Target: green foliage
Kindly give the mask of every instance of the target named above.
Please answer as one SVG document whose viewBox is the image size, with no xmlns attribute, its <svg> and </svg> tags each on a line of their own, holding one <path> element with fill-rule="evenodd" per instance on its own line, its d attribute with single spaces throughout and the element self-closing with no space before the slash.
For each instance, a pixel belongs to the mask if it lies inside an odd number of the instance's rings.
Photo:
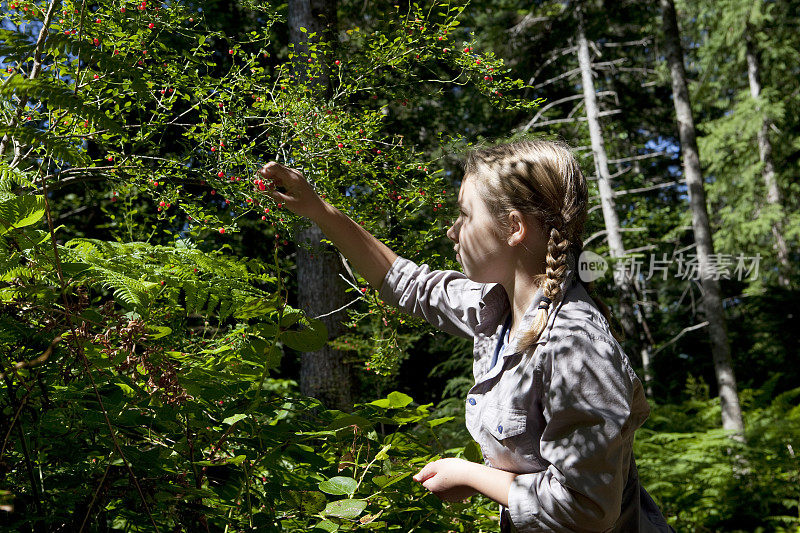
<svg viewBox="0 0 800 533">
<path fill-rule="evenodd" d="M 800 476 L 795 451 L 800 443 L 800 389 L 791 390 L 772 398 L 749 389 L 740 392 L 745 409 L 746 443 L 733 440 L 718 427 L 719 401 L 708 397 L 708 386 L 692 377 L 687 383 L 687 399 L 682 405 L 663 405 L 654 407 L 650 419 L 637 433 L 634 449 L 642 483 L 654 497 L 676 530 L 745 531 L 796 531 L 800 524 Z"/>
<path fill-rule="evenodd" d="M 28 4 L 4 3 L 1 52 L 5 65 L 0 93 L 3 145 L 0 157 L 0 405 L 0 522 L 4 530 L 278 530 L 338 530 L 371 529 L 485 531 L 494 528 L 495 505 L 484 498 L 447 507 L 410 478 L 424 463 L 447 454 L 479 459 L 474 448 L 446 447 L 439 441 L 440 426 L 453 420 L 399 392 L 340 413 L 298 393 L 294 382 L 277 377 L 286 350 L 313 351 L 330 341 L 324 323 L 288 305 L 291 262 L 284 247 L 305 222 L 263 198 L 265 186 L 250 177 L 265 160 L 277 160 L 302 169 L 321 195 L 399 249 L 420 250 L 439 236 L 431 227 L 403 236 L 391 231 L 403 217 L 423 218 L 441 209 L 451 185 L 436 163 L 391 129 L 388 121 L 449 86 L 470 87 L 492 106 L 523 109 L 534 105 L 518 97 L 523 82 L 511 79 L 493 52 L 479 54 L 451 42 L 462 8 L 439 2 L 431 12 L 412 7 L 406 18 L 384 12 L 377 31 L 346 30 L 336 46 L 313 38 L 301 51 L 280 43 L 285 6 L 249 2 L 259 29 L 233 34 L 211 29 L 207 20 L 183 4 L 87 4 L 64 0 L 45 21 L 46 9 Z M 369 361 L 382 376 L 395 372 L 415 334 L 401 331 L 407 322 L 370 293 L 350 318 L 361 326 L 352 337 L 357 362 Z M 251 228 L 271 245 L 267 260 L 251 259 L 234 247 L 240 231 Z M 103 219 L 85 233 L 69 224 L 69 198 Z M 318 89 L 321 77 L 329 81 L 327 92 Z M 43 22 L 49 31 L 35 44 Z"/>
</svg>

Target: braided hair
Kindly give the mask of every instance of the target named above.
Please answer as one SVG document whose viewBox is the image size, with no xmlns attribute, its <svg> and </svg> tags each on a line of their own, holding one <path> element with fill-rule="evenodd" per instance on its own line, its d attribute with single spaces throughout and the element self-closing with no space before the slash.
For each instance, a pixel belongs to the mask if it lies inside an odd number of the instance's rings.
<svg viewBox="0 0 800 533">
<path fill-rule="evenodd" d="M 582 237 L 588 209 L 588 186 L 579 165 L 566 143 L 540 140 L 525 140 L 474 150 L 468 153 L 464 163 L 465 177 L 474 177 L 478 187 L 483 189 L 484 198 L 493 198 L 486 206 L 498 224 L 498 231 L 508 236 L 512 231 L 508 215 L 514 209 L 536 220 L 548 236 L 545 273 L 536 280 L 544 293 L 531 329 L 522 334 L 520 346 L 524 351 L 535 345 L 546 325 L 551 311 L 563 297 L 561 286 L 565 282 L 568 270 L 575 271 L 575 265 L 583 247 Z M 607 306 L 599 306 L 608 319 Z"/>
</svg>

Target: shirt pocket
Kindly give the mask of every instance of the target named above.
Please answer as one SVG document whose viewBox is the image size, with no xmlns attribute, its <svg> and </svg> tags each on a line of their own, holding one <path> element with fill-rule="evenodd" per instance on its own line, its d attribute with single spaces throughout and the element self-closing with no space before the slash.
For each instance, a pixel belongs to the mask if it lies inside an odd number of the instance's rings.
<svg viewBox="0 0 800 533">
<path fill-rule="evenodd" d="M 482 425 L 493 437 L 499 441 L 503 441 L 520 435 L 525 433 L 527 428 L 527 415 L 526 411 L 507 407 L 496 403 L 493 403 L 486 406 L 481 421 Z"/>
</svg>

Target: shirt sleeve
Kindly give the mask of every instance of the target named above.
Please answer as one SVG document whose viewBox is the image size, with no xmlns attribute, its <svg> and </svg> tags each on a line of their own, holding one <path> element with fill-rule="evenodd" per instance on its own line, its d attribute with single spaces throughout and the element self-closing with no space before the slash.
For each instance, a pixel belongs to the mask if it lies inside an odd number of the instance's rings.
<svg viewBox="0 0 800 533">
<path fill-rule="evenodd" d="M 650 414 L 639 383 L 617 343 L 578 332 L 560 338 L 552 337 L 543 348 L 541 363 L 544 417 L 546 424 L 540 442 L 541 456 L 550 463 L 545 471 L 518 475 L 511 484 L 508 499 L 511 521 L 520 532 L 546 531 L 569 532 L 600 532 L 612 528 L 620 515 L 623 491 L 629 470 L 633 433 Z"/>
<path fill-rule="evenodd" d="M 407 313 L 424 319 L 440 330 L 463 337 L 472 338 L 476 326 L 479 320 L 480 304 L 487 285 L 471 281 L 464 273 L 451 270 L 431 270 L 427 264 L 418 265 L 404 257 L 398 257 L 390 268 L 385 277 L 379 292 L 381 298 L 388 303 L 401 309 Z"/>
</svg>

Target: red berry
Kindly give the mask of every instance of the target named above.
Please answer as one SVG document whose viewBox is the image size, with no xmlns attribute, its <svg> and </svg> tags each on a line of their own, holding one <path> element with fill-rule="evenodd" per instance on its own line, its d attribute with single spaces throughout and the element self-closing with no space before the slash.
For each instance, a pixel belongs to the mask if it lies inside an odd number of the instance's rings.
<svg viewBox="0 0 800 533">
<path fill-rule="evenodd" d="M 338 60 L 336 60 L 335 63 L 335 65 L 339 66 L 340 65 L 340 61 Z"/>
<path fill-rule="evenodd" d="M 220 228 L 219 231 L 219 233 L 223 234 L 225 233 L 225 229 L 224 228 Z"/>
<path fill-rule="evenodd" d="M 119 10 L 123 13 L 126 11 L 125 7 L 123 7 Z"/>
<path fill-rule="evenodd" d="M 95 46 L 99 46 L 100 42 L 101 41 L 97 38 L 95 38 L 93 39 L 93 43 Z"/>
<path fill-rule="evenodd" d="M 165 285 L 165 281 L 163 280 L 161 280 L 160 283 L 162 286 Z"/>
<path fill-rule="evenodd" d="M 223 171 L 219 171 L 218 173 L 218 177 L 222 178 L 222 177 L 226 176 L 225 175 Z M 213 151 L 213 148 L 212 149 Z"/>
<path fill-rule="evenodd" d="M 109 155 L 107 158 L 108 161 L 113 161 L 113 156 Z"/>
<path fill-rule="evenodd" d="M 261 219 L 262 220 L 266 220 L 266 216 L 262 216 Z"/>
<path fill-rule="evenodd" d="M 148 28 L 151 29 L 155 28 L 154 27 L 154 22 L 153 24 L 152 22 L 148 24 Z"/>
<path fill-rule="evenodd" d="M 99 79 L 99 75 L 95 74 L 94 73 L 93 79 Z"/>
<path fill-rule="evenodd" d="M 160 201 L 162 202 L 159 202 L 159 206 L 164 207 L 166 205 L 164 201 Z"/>
<path fill-rule="evenodd" d="M 215 190 L 211 190 L 210 192 L 213 196 L 214 194 L 215 196 L 216 192 Z"/>
<path fill-rule="evenodd" d="M 95 23 L 99 23 L 98 24 L 102 22 L 103 21 L 99 18 L 95 20 Z"/>
<path fill-rule="evenodd" d="M 233 49 L 229 49 L 228 52 L 231 56 L 232 55 L 234 54 L 234 50 Z"/>
</svg>

